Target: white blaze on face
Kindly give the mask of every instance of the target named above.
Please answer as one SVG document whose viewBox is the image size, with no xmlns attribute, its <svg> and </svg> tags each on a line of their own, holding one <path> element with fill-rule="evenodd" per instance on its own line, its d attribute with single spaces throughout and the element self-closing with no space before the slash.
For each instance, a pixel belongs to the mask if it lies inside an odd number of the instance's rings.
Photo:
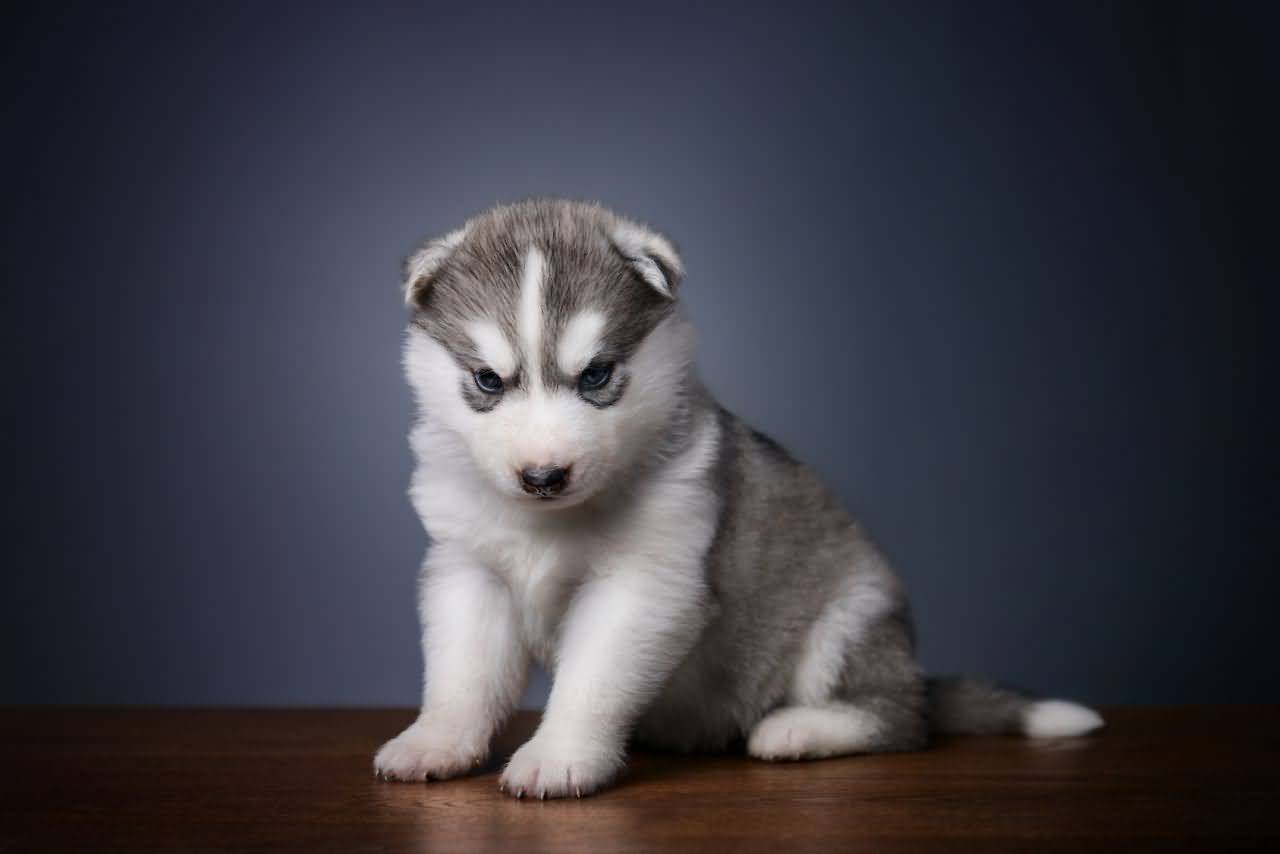
<svg viewBox="0 0 1280 854">
<path fill-rule="evenodd" d="M 537 247 L 531 246 L 526 254 L 521 275 L 517 325 L 522 367 L 521 394 L 503 403 L 499 416 L 513 469 L 553 464 L 567 466 L 573 464 L 572 449 L 580 443 L 580 413 L 576 413 L 576 401 L 558 392 L 552 378 L 542 376 L 542 351 L 544 330 L 543 289 L 545 277 L 545 256 Z"/>
<path fill-rule="evenodd" d="M 545 262 L 543 254 L 535 247 L 531 246 L 526 255 L 520 286 L 520 300 L 517 327 L 524 354 L 525 375 L 529 392 L 533 394 L 542 388 L 540 352 L 543 326 L 542 291 Z"/>
<path fill-rule="evenodd" d="M 604 329 L 606 320 L 602 313 L 592 310 L 586 310 L 575 315 L 566 326 L 557 347 L 557 359 L 561 371 L 568 376 L 574 376 L 580 373 L 599 352 L 601 345 L 601 335 Z"/>
<path fill-rule="evenodd" d="M 516 354 L 499 328 L 493 323 L 485 321 L 475 321 L 468 327 L 468 332 L 481 358 L 489 368 L 504 378 L 510 378 L 516 370 L 517 360 Z"/>
</svg>

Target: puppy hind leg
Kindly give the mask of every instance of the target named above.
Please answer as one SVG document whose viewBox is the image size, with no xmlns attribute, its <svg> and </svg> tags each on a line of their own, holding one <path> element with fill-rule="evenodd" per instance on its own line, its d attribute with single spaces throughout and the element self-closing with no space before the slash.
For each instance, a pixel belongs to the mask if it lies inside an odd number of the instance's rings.
<svg viewBox="0 0 1280 854">
<path fill-rule="evenodd" d="M 903 601 L 882 588 L 870 585 L 854 588 L 849 595 L 832 601 L 810 631 L 788 693 L 788 703 L 760 719 L 748 736 L 748 752 L 758 758 L 772 760 L 812 759 L 850 754 L 908 750 L 924 745 L 927 731 L 924 712 L 924 680 L 914 656 L 910 616 Z"/>
</svg>

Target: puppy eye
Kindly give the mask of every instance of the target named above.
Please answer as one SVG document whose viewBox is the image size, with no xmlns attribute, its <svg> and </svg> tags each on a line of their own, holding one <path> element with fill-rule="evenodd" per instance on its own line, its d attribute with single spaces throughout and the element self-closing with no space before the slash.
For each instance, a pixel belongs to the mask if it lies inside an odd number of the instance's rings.
<svg viewBox="0 0 1280 854">
<path fill-rule="evenodd" d="M 578 385 L 580 391 L 589 391 L 599 389 L 608 383 L 612 375 L 614 364 L 610 363 L 599 364 L 593 363 L 586 368 L 580 375 Z"/>
<path fill-rule="evenodd" d="M 488 394 L 497 394 L 503 392 L 503 382 L 500 376 L 491 369 L 485 368 L 474 373 L 474 379 L 477 386 L 480 390 Z"/>
</svg>

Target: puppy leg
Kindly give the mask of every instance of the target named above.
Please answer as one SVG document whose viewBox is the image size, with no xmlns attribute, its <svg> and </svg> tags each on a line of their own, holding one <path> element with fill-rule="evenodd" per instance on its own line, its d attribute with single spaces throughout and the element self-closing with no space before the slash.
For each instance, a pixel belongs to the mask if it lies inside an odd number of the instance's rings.
<svg viewBox="0 0 1280 854">
<path fill-rule="evenodd" d="M 418 720 L 381 748 L 374 759 L 375 772 L 387 779 L 416 781 L 452 777 L 474 769 L 488 756 L 491 736 L 507 719 L 521 696 L 527 676 L 528 657 L 521 638 L 515 608 L 508 587 L 459 548 L 441 542 L 430 549 L 423 568 L 419 607 L 423 625 L 424 697 Z"/>
<path fill-rule="evenodd" d="M 584 585 L 570 607 L 564 623 L 552 689 L 542 723 L 535 735 L 514 754 L 502 776 L 501 787 L 515 797 L 551 798 L 586 795 L 608 784 L 622 767 L 626 740 L 634 721 L 660 689 L 664 680 L 690 649 L 703 623 L 700 575 L 694 566 L 677 572 L 646 567 L 617 572 Z"/>
<path fill-rule="evenodd" d="M 811 630 L 788 692 L 788 703 L 760 719 L 748 737 L 748 753 L 766 760 L 813 759 L 847 754 L 906 750 L 922 746 L 926 739 L 924 680 L 914 656 L 911 624 L 905 601 L 885 578 L 856 581 L 844 595 L 833 600 Z"/>
</svg>

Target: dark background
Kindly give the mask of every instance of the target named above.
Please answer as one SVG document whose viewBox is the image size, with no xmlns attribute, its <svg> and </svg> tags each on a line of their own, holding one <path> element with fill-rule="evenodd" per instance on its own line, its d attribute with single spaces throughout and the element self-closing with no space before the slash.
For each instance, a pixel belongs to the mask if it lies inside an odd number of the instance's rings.
<svg viewBox="0 0 1280 854">
<path fill-rule="evenodd" d="M 896 558 L 914 594 L 924 662 L 1096 702 L 1280 700 L 1269 666 L 1277 645 L 1277 437 L 1273 178 L 1276 30 L 1254 8 L 1216 4 L 958 4 L 654 6 L 298 5 L 268 4 L 32 9 L 10 16 L 5 147 L 7 375 L 15 466 L 0 619 L 0 702 L 414 704 L 420 681 L 414 589 L 424 537 L 406 499 L 410 402 L 397 362 L 405 317 L 398 292 L 398 261 L 423 237 L 447 231 L 488 204 L 542 193 L 596 199 L 671 233 L 685 250 L 687 303 L 702 331 L 701 368 L 721 400 L 815 465 Z"/>
</svg>

